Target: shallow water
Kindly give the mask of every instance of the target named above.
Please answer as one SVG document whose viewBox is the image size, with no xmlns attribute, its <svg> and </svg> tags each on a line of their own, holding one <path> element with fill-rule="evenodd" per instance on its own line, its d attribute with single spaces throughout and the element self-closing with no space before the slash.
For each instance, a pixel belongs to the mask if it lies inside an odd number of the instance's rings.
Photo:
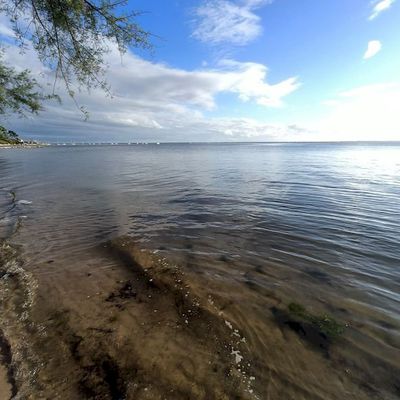
<svg viewBox="0 0 400 400">
<path fill-rule="evenodd" d="M 52 275 L 54 280 L 64 269 L 79 270 L 79 259 L 87 258 L 99 244 L 124 235 L 134 237 L 136 242 L 177 264 L 203 287 L 209 286 L 205 296 L 220 296 L 220 301 L 231 305 L 228 322 L 245 330 L 251 351 L 270 358 L 268 370 L 258 378 L 270 380 L 273 372 L 288 379 L 305 397 L 311 393 L 323 397 L 322 388 L 308 387 L 302 376 L 296 384 L 292 372 L 301 368 L 301 363 L 293 353 L 298 332 L 291 332 L 287 349 L 271 350 L 271 343 L 278 336 L 265 332 L 270 323 L 279 328 L 279 320 L 271 310 L 278 305 L 282 310 L 289 302 L 297 301 L 316 313 L 328 313 L 348 326 L 341 340 L 325 357 L 342 366 L 344 372 L 354 368 L 359 387 L 368 386 L 369 395 L 378 398 L 396 398 L 400 391 L 400 384 L 395 377 L 400 367 L 400 144 L 375 144 L 176 144 L 117 146 L 63 146 L 38 149 L 2 149 L 0 155 L 0 235 L 8 238 L 14 231 L 13 242 L 21 245 L 26 268 L 38 275 Z M 341 380 L 341 375 L 329 378 L 329 365 L 314 381 Z M 276 379 L 272 391 L 278 397 L 287 381 Z M 313 372 L 329 361 L 314 361 Z M 348 398 L 359 398 L 356 392 L 348 392 Z M 287 398 L 296 397 L 295 388 Z M 375 376 L 375 381 L 368 382 L 369 376 Z"/>
</svg>

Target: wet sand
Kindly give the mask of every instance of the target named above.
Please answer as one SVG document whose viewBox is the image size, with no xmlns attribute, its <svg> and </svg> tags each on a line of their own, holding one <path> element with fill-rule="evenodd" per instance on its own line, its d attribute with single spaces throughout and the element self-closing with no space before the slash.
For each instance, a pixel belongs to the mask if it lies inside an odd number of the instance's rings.
<svg viewBox="0 0 400 400">
<path fill-rule="evenodd" d="M 120 237 L 78 257 L 71 255 L 66 266 L 53 259 L 30 270 L 25 269 L 23 260 L 12 247 L 3 243 L 0 286 L 2 340 L 10 347 L 10 362 L 7 366 L 9 387 L 22 399 L 50 398 L 55 399 L 281 399 L 396 399 L 400 393 L 399 376 L 399 360 L 390 358 L 384 345 L 375 350 L 364 346 L 362 334 L 348 320 L 345 334 L 334 341 L 302 324 L 296 324 L 287 313 L 288 300 L 282 297 L 273 289 L 258 288 L 249 277 L 247 286 L 199 273 L 193 273 L 151 251 L 144 249 L 132 238 Z"/>
</svg>

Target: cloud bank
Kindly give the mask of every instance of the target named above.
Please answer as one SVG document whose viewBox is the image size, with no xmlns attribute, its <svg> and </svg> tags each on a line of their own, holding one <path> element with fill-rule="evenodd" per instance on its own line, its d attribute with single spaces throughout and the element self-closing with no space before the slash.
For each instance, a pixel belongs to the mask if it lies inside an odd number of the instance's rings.
<svg viewBox="0 0 400 400">
<path fill-rule="evenodd" d="M 70 140 L 76 140 L 75 136 L 84 140 L 107 141 L 111 140 L 126 141 L 134 140 L 183 141 L 235 140 L 258 137 L 271 141 L 283 134 L 286 127 L 260 123 L 247 118 L 218 117 L 211 118 L 206 115 L 211 111 L 218 112 L 217 98 L 221 93 L 231 96 L 239 102 L 250 102 L 265 108 L 283 106 L 285 97 L 299 88 L 299 83 L 296 77 L 290 77 L 280 82 L 270 83 L 268 77 L 268 68 L 263 64 L 230 60 L 223 60 L 215 68 L 199 69 L 190 71 L 148 61 L 129 52 L 124 55 L 122 63 L 117 49 L 113 48 L 106 61 L 110 65 L 107 78 L 112 88 L 112 97 L 106 97 L 103 91 L 94 89 L 89 93 L 78 93 L 77 98 L 79 104 L 85 105 L 90 114 L 89 122 L 85 122 L 74 104 L 66 94 L 62 85 L 57 89 L 62 98 L 62 105 L 49 102 L 44 112 L 28 121 L 10 118 L 9 123 L 17 130 L 23 133 L 46 136 L 46 140 L 61 137 L 68 141 L 68 135 L 72 135 Z M 37 79 L 50 91 L 54 80 L 53 74 L 40 63 L 34 52 L 28 49 L 25 54 L 20 54 L 18 48 L 10 46 L 5 53 L 5 60 L 11 64 L 34 71 Z M 295 133 L 296 129 L 288 128 L 288 132 Z"/>
</svg>

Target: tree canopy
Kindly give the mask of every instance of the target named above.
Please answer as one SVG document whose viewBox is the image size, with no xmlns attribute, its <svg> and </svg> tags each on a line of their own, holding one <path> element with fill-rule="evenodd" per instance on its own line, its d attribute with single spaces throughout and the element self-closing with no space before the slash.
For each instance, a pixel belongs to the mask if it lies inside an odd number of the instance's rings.
<svg viewBox="0 0 400 400">
<path fill-rule="evenodd" d="M 21 143 L 21 140 L 16 132 L 9 130 L 8 130 L 2 126 L 0 126 L 0 144 L 17 144 Z"/>
<path fill-rule="evenodd" d="M 136 19 L 140 13 L 127 10 L 127 0 L 0 0 L 0 12 L 6 15 L 10 21 L 15 34 L 16 40 L 22 51 L 29 45 L 36 51 L 40 60 L 55 72 L 55 80 L 60 79 L 64 82 L 70 96 L 74 97 L 73 82 L 86 88 L 99 87 L 108 90 L 104 75 L 106 66 L 104 58 L 112 43 L 116 44 L 120 52 L 125 52 L 128 46 L 149 48 L 149 34 L 136 23 Z M 31 77 L 28 70 L 18 72 L 11 66 L 4 63 L 0 55 L 0 114 L 11 112 L 23 113 L 27 111 L 38 112 L 41 108 L 41 102 L 48 97 L 42 94 L 36 80 Z"/>
<path fill-rule="evenodd" d="M 12 68 L 2 63 L 0 58 L 0 114 L 5 114 L 9 112 L 17 113 L 23 115 L 26 111 L 36 113 L 42 108 L 41 104 L 43 100 L 52 96 L 42 94 L 39 90 L 36 80 L 31 78 L 29 75 L 29 71 L 25 70 L 21 72 L 17 72 Z"/>
</svg>

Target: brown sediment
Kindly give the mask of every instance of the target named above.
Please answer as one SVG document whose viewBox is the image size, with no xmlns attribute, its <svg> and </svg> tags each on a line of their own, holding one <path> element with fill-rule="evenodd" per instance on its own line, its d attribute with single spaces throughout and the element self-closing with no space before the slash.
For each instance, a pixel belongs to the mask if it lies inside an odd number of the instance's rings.
<svg viewBox="0 0 400 400">
<path fill-rule="evenodd" d="M 2 365 L 0 365 L 0 398 L 6 400 L 7 400 L 11 399 L 12 395 L 11 385 L 9 384 L 7 376 L 7 368 Z"/>
<path fill-rule="evenodd" d="M 134 243 L 123 238 L 110 243 L 105 250 L 113 255 L 125 269 L 116 271 L 109 271 L 109 275 L 84 274 L 87 280 L 82 286 L 75 280 L 74 285 L 67 290 L 70 297 L 66 298 L 60 293 L 67 289 L 59 282 L 53 288 L 48 278 L 45 290 L 39 285 L 34 303 L 30 310 L 24 309 L 25 317 L 14 324 L 4 322 L 8 336 L 12 337 L 11 350 L 25 356 L 13 360 L 13 367 L 17 370 L 16 385 L 22 397 L 80 399 L 84 398 L 103 399 L 220 399 L 251 398 L 250 381 L 243 376 L 232 352 L 245 354 L 246 350 L 226 335 L 228 329 L 223 322 L 209 310 L 201 305 L 186 283 L 178 267 L 171 265 L 136 247 Z M 19 291 L 24 295 L 23 281 L 18 288 L 18 274 L 7 271 L 8 278 L 3 281 L 3 292 Z M 7 303 L 14 302 L 11 297 L 4 302 L 4 316 L 9 310 L 15 316 L 21 311 Z M 90 287 L 93 283 L 97 290 L 92 299 Z M 29 336 L 29 344 L 21 339 L 24 335 Z M 19 299 L 17 303 L 25 304 L 25 300 Z"/>
<path fill-rule="evenodd" d="M 352 329 L 336 342 L 326 340 L 305 323 L 298 325 L 305 331 L 300 336 L 290 324 L 296 321 L 286 312 L 287 304 L 274 290 L 257 285 L 251 274 L 245 275 L 245 285 L 234 280 L 224 281 L 201 274 L 196 275 L 139 246 L 131 237 L 121 237 L 106 244 L 94 254 L 69 259 L 67 264 L 58 265 L 59 260 L 42 265 L 34 271 L 26 271 L 10 246 L 4 245 L 0 281 L 1 328 L 7 341 L 9 365 L 14 380 L 13 387 L 21 399 L 139 399 L 211 399 L 355 399 L 396 399 L 399 365 L 364 352 L 362 341 Z M 366 369 L 360 359 L 369 361 Z M 358 355 L 349 354 L 349 349 Z"/>
</svg>

